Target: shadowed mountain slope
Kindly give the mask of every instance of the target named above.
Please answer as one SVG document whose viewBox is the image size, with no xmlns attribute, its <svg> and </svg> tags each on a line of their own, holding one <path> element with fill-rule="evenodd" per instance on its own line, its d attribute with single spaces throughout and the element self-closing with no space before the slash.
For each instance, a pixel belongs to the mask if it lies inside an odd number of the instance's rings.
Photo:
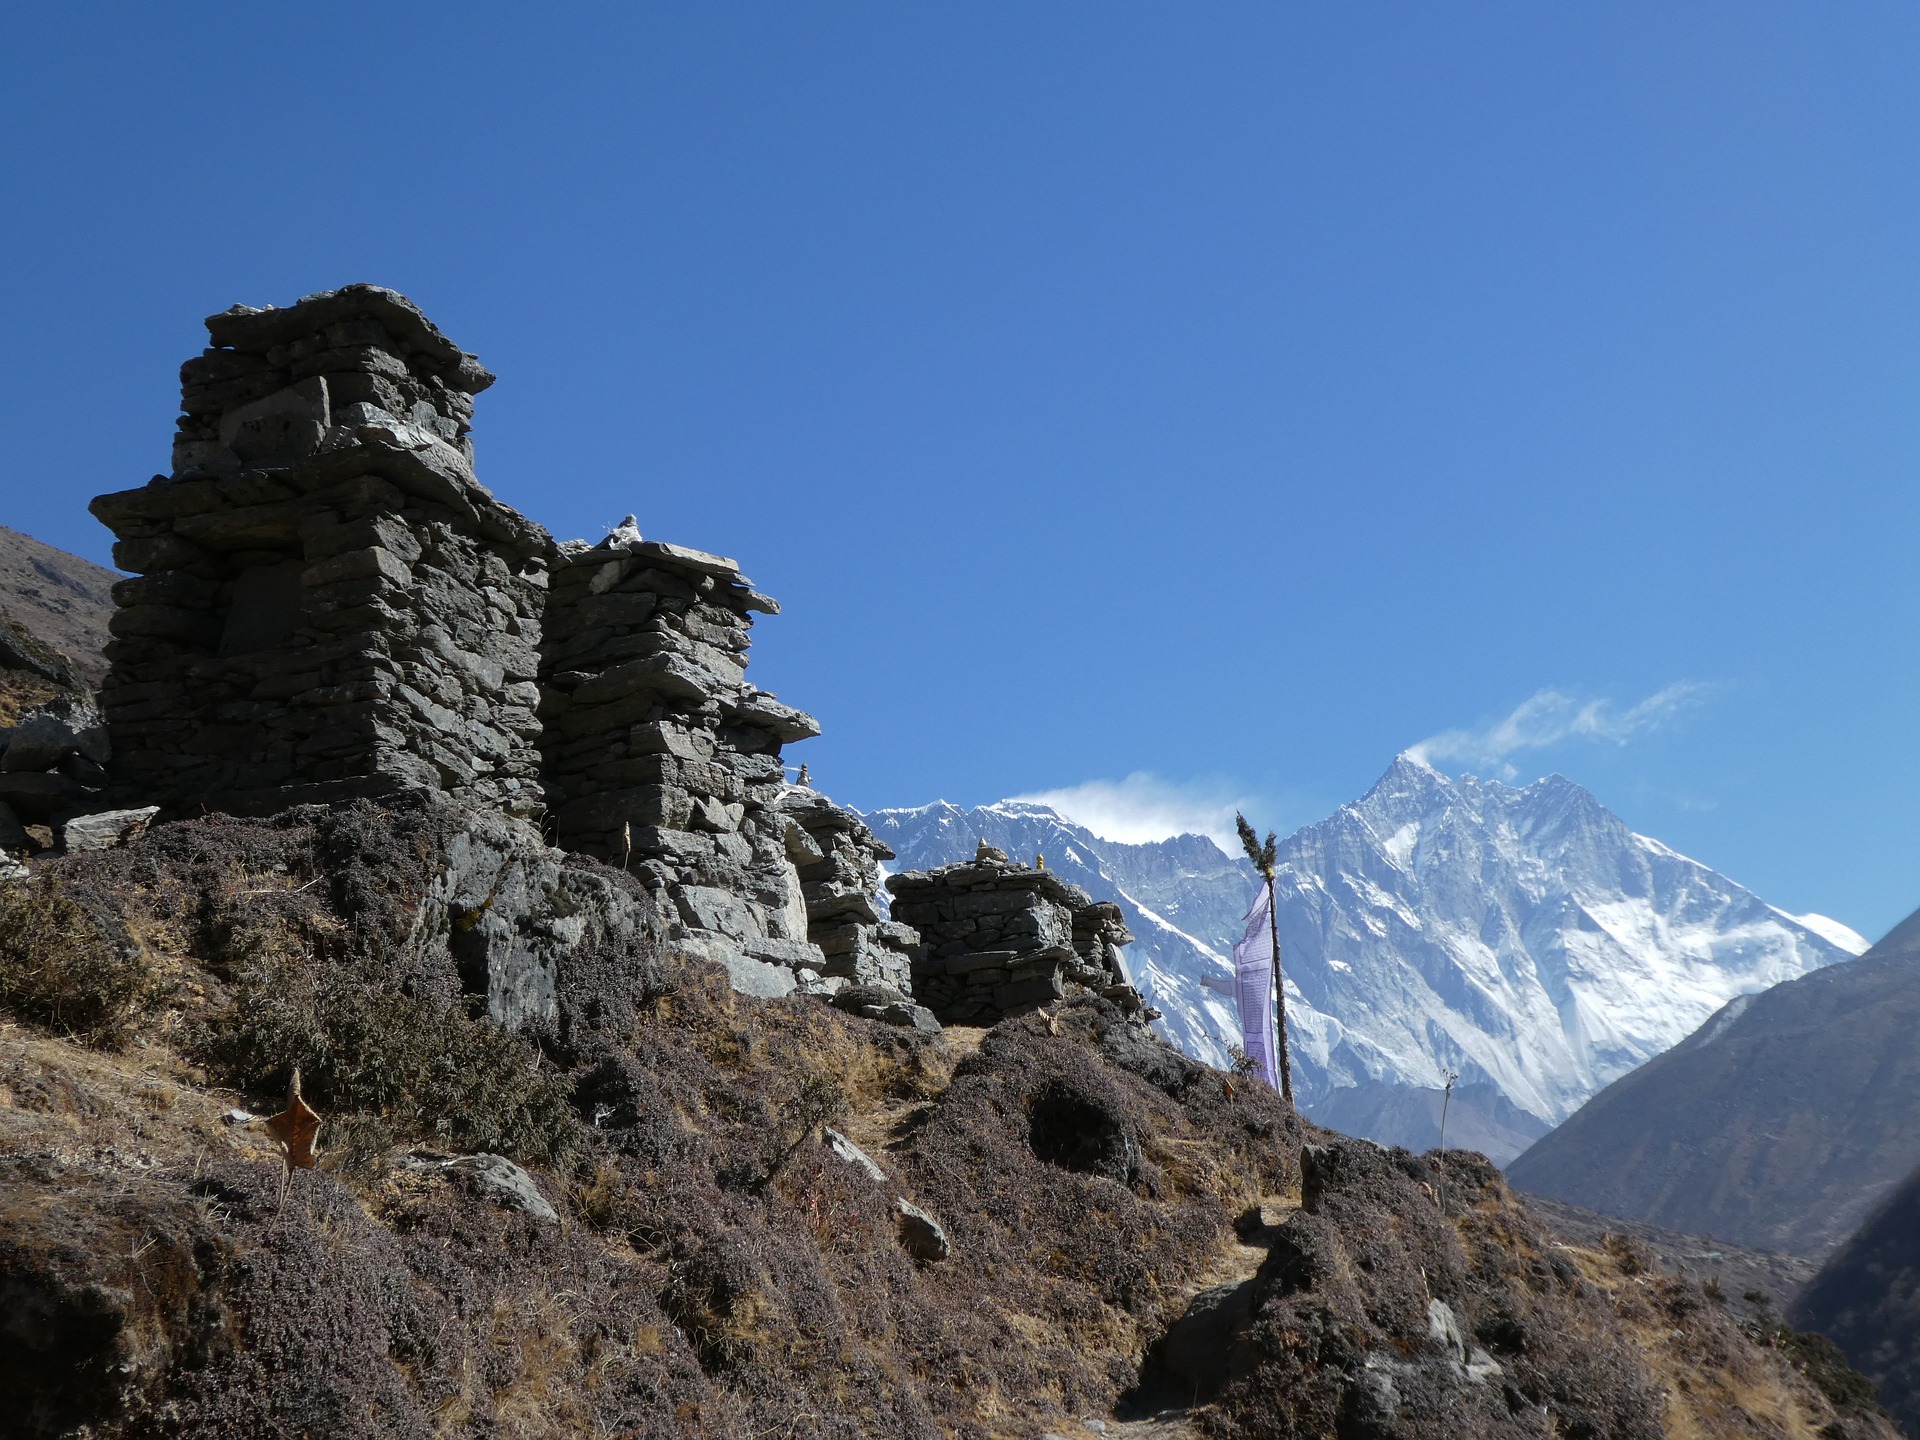
<svg viewBox="0 0 1920 1440">
<path fill-rule="evenodd" d="M 1519 1188 L 1600 1211 L 1758 1248 L 1819 1257 L 1837 1245 L 1920 1163 L 1920 1045 L 1920 912 L 1916 912 L 1860 958 L 1731 1002 L 1684 1042 L 1608 1087 L 1511 1165 L 1509 1173 Z"/>
<path fill-rule="evenodd" d="M 1877 1385 L 1880 1400 L 1909 1435 L 1920 1434 L 1920 1173 L 1918 1169 L 1868 1221 L 1836 1252 L 1803 1293 L 1791 1311 L 1795 1324 L 1821 1332 L 1838 1343 L 1854 1366 Z"/>
<path fill-rule="evenodd" d="M 115 608 L 109 590 L 122 576 L 0 525 L 0 616 L 26 627 L 39 640 L 68 656 L 82 680 L 96 686 L 107 670 L 102 651 L 109 638 L 107 624 Z"/>
</svg>

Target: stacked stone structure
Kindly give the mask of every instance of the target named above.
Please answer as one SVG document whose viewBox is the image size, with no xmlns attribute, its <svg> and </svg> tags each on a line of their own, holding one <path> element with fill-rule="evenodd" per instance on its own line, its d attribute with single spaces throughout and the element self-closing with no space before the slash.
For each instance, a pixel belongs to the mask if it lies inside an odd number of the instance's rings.
<svg viewBox="0 0 1920 1440">
<path fill-rule="evenodd" d="M 745 681 L 753 613 L 778 613 L 777 602 L 755 590 L 731 559 L 642 538 L 631 517 L 598 546 L 559 546 L 546 610 L 541 712 L 548 798 L 558 843 L 649 874 L 668 886 L 688 935 L 741 975 L 738 956 L 791 971 L 791 979 L 760 977 L 763 983 L 832 991 L 847 982 L 907 984 L 909 936 L 883 926 L 873 903 L 885 849 L 853 814 L 785 781 L 781 746 L 819 734 L 814 718 Z"/>
<path fill-rule="evenodd" d="M 182 367 L 182 408 L 170 477 L 94 500 L 91 510 L 116 533 L 115 563 L 138 577 L 119 582 L 102 704 L 113 737 L 117 789 L 170 810 L 268 813 L 290 804 L 426 788 L 530 817 L 540 812 L 537 655 L 551 541 L 543 529 L 496 500 L 474 477 L 469 432 L 473 397 L 494 378 L 396 292 L 358 284 L 277 309 L 234 308 L 206 321 L 213 346 Z"/>
<path fill-rule="evenodd" d="M 1077 991 L 1089 991 L 1120 1002 L 1130 1012 L 1143 1013 L 1139 992 L 1131 984 L 1120 951 L 1132 939 L 1115 904 L 1095 901 L 1083 890 L 1039 868 L 1030 867 L 983 843 L 974 861 L 888 877 L 892 918 L 918 931 L 921 942 L 912 970 L 913 995 L 943 1022 L 982 1025 L 1038 1008 Z"/>
<path fill-rule="evenodd" d="M 913 928 L 881 913 L 881 863 L 895 855 L 858 816 L 807 788 L 794 786 L 781 797 L 777 810 L 799 833 L 787 829 L 788 851 L 795 861 L 809 924 L 809 939 L 822 951 L 828 984 L 874 985 L 911 995 L 912 965 L 921 938 Z"/>
<path fill-rule="evenodd" d="M 785 779 L 780 747 L 820 733 L 813 719 L 744 681 L 752 613 L 778 612 L 725 558 L 642 538 L 632 518 L 598 545 L 559 543 L 478 484 L 469 437 L 473 397 L 494 378 L 398 293 L 358 284 L 275 309 L 235 308 L 206 321 L 213 346 L 182 368 L 183 396 L 172 474 L 92 503 L 116 536 L 115 561 L 138 577 L 118 584 L 103 705 L 112 737 L 116 794 L 175 812 L 271 813 L 292 804 L 426 789 L 547 825 L 556 842 L 642 874 L 677 919 L 677 939 L 727 966 L 738 986 L 764 994 L 908 986 L 913 931 L 876 913 L 880 861 L 892 855 L 852 813 Z"/>
</svg>

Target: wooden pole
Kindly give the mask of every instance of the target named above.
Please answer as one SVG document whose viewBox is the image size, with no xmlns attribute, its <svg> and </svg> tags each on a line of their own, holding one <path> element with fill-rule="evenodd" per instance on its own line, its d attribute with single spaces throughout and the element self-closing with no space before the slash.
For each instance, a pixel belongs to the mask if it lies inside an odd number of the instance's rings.
<svg viewBox="0 0 1920 1440">
<path fill-rule="evenodd" d="M 1282 1098 L 1291 1109 L 1293 1101 L 1283 982 L 1277 924 L 1277 903 L 1274 872 L 1270 867 L 1263 867 L 1269 902 L 1270 937 L 1271 941 L 1271 971 L 1274 985 L 1277 1026 L 1277 1062 L 1280 1075 Z"/>
</svg>

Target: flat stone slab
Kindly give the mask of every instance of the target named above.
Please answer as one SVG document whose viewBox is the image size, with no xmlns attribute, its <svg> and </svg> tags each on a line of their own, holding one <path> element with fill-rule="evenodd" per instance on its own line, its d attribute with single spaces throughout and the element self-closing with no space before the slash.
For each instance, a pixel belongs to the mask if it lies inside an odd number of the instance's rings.
<svg viewBox="0 0 1920 1440">
<path fill-rule="evenodd" d="M 62 843 L 68 852 L 105 850 L 120 845 L 144 832 L 160 809 L 156 805 L 138 808 L 106 811 L 69 818 L 61 828 Z"/>
</svg>

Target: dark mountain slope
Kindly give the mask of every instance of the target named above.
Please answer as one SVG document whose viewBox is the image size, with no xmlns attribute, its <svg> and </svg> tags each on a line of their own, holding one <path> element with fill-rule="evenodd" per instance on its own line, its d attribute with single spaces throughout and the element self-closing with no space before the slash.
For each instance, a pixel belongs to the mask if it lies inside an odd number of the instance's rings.
<svg viewBox="0 0 1920 1440">
<path fill-rule="evenodd" d="M 1842 1240 L 1920 1163 L 1920 1043 L 1920 912 L 1915 912 L 1857 962 L 1826 968 L 1726 1006 L 1680 1045 L 1612 1084 L 1514 1162 L 1508 1172 L 1517 1187 L 1607 1213 L 1690 1233 L 1725 1237 L 1747 1246 L 1819 1258 Z"/>
<path fill-rule="evenodd" d="M 82 680 L 97 687 L 107 667 L 101 651 L 109 638 L 107 624 L 115 608 L 109 590 L 123 576 L 0 525 L 0 619 L 12 620 L 69 658 Z"/>
<path fill-rule="evenodd" d="M 1920 1171 L 1916 1171 L 1872 1217 L 1832 1256 L 1795 1304 L 1792 1313 L 1795 1324 L 1826 1334 L 1840 1345 L 1854 1366 L 1877 1385 L 1881 1402 L 1910 1435 L 1920 1434 Z"/>
</svg>

